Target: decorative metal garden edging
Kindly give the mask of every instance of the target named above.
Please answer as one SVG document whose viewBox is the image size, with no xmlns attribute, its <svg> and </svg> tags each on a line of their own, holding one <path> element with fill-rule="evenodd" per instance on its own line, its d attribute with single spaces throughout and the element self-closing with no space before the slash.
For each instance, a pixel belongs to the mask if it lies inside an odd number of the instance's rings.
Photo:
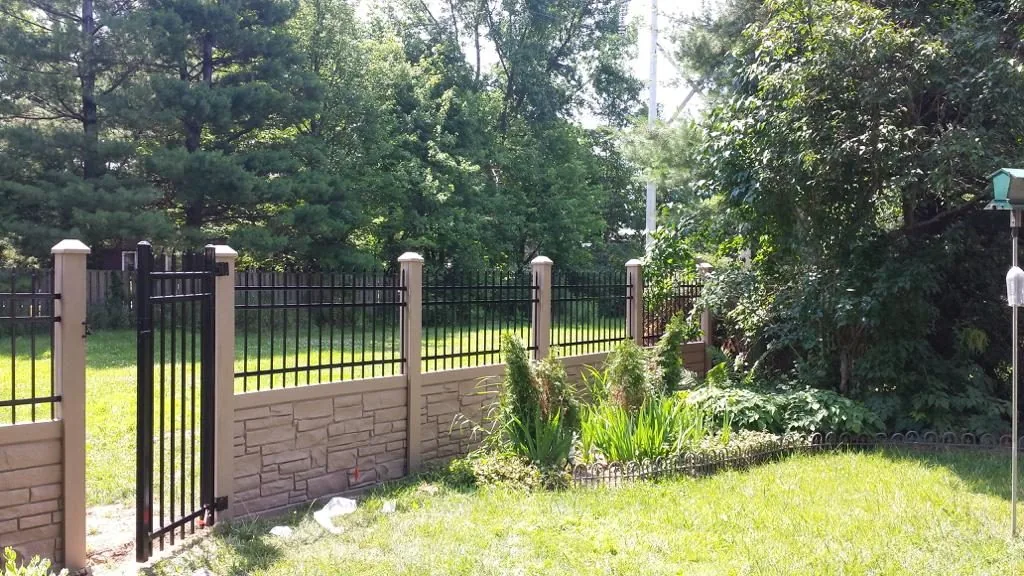
<svg viewBox="0 0 1024 576">
<path fill-rule="evenodd" d="M 922 432 L 910 431 L 905 433 L 868 435 L 833 434 L 791 435 L 766 439 L 746 446 L 726 446 L 708 451 L 627 463 L 600 463 L 575 465 L 571 470 L 574 485 L 583 486 L 616 485 L 632 481 L 684 475 L 694 477 L 706 476 L 728 469 L 744 469 L 795 454 L 824 452 L 828 451 L 888 448 L 896 447 L 920 450 L 956 449 L 989 450 L 1010 449 L 1012 437 L 987 434 Z"/>
</svg>

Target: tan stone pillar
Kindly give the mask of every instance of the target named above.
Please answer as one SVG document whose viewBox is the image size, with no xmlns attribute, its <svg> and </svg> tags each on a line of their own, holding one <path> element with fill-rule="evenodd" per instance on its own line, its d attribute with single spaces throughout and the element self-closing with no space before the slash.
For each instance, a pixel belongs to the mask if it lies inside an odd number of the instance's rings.
<svg viewBox="0 0 1024 576">
<path fill-rule="evenodd" d="M 215 373 L 215 457 L 214 497 L 227 497 L 228 508 L 217 513 L 217 522 L 232 518 L 231 510 L 234 494 L 234 449 L 233 445 L 234 405 L 235 311 L 235 264 L 238 253 L 226 245 L 207 246 L 213 248 L 218 268 L 226 267 L 226 274 L 216 276 L 214 290 Z"/>
<path fill-rule="evenodd" d="M 636 344 L 642 347 L 644 343 L 644 334 L 643 317 L 644 303 L 643 299 L 644 289 L 642 270 L 642 261 L 638 259 L 632 259 L 626 262 L 627 290 L 627 303 L 626 326 L 627 332 Z"/>
<path fill-rule="evenodd" d="M 65 239 L 51 249 L 54 259 L 54 293 L 59 295 L 55 313 L 61 319 L 55 325 L 53 358 L 54 362 L 54 392 L 62 397 L 55 414 L 63 423 L 63 519 L 64 565 L 72 571 L 83 569 L 86 565 L 86 501 L 85 478 L 86 412 L 85 349 L 86 313 L 86 258 L 91 250 L 81 241 Z"/>
<path fill-rule="evenodd" d="M 552 318 L 552 284 L 553 260 L 544 256 L 537 256 L 531 262 L 531 271 L 537 287 L 536 302 L 533 308 L 532 327 L 535 348 L 534 358 L 540 360 L 548 356 L 550 348 L 550 337 Z"/>
<path fill-rule="evenodd" d="M 422 430 L 421 413 L 422 407 L 421 378 L 422 374 L 421 353 L 422 311 L 423 257 L 415 252 L 408 252 L 401 255 L 398 260 L 400 266 L 401 282 L 405 289 L 404 296 L 405 304 L 402 317 L 401 336 L 403 354 L 405 359 L 405 373 L 407 380 L 407 405 L 408 409 L 407 440 L 407 473 L 412 474 L 420 469 L 422 462 Z"/>
<path fill-rule="evenodd" d="M 702 341 L 704 345 L 704 361 L 705 374 L 711 366 L 711 348 L 714 342 L 714 318 L 711 309 L 705 306 L 701 313 L 701 321 Z M 714 265 L 705 262 L 697 265 L 698 273 L 704 285 L 710 278 L 714 270 Z"/>
</svg>

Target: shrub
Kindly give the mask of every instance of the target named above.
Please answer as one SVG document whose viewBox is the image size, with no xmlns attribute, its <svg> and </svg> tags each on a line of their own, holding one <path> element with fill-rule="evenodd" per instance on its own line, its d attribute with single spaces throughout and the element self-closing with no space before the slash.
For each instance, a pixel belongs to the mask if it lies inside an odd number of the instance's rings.
<svg viewBox="0 0 1024 576">
<path fill-rule="evenodd" d="M 767 391 L 753 389 L 709 386 L 690 392 L 686 398 L 688 402 L 716 418 L 730 417 L 732 427 L 737 429 L 761 431 L 779 434 L 791 432 L 806 433 L 833 433 L 866 434 L 881 431 L 884 425 L 879 417 L 862 404 L 829 391 L 813 389 Z"/>
<path fill-rule="evenodd" d="M 534 374 L 535 384 L 538 390 L 541 416 L 548 419 L 558 416 L 564 426 L 571 430 L 579 429 L 579 408 L 574 389 L 569 385 L 567 375 L 563 364 L 551 355 L 534 365 Z"/>
<path fill-rule="evenodd" d="M 610 462 L 628 462 L 679 454 L 708 436 L 707 422 L 702 411 L 676 398 L 658 398 L 645 401 L 636 412 L 615 404 L 606 404 L 585 410 L 581 427 L 581 449 L 584 460 L 591 461 L 599 457 Z"/>
<path fill-rule="evenodd" d="M 654 366 L 654 376 L 653 381 L 655 390 L 660 394 L 669 395 L 679 389 L 684 376 L 684 364 L 682 354 L 682 348 L 685 343 L 695 338 L 699 331 L 696 326 L 684 313 L 680 312 L 673 316 L 666 327 L 665 333 L 658 341 L 652 352 L 652 359 Z"/>
<path fill-rule="evenodd" d="M 572 477 L 564 467 L 539 466 L 525 458 L 508 452 L 478 451 L 466 457 L 451 461 L 446 468 L 435 473 L 430 479 L 458 488 L 473 486 L 495 486 L 528 490 L 551 489 L 562 489 L 571 485 Z"/>
<path fill-rule="evenodd" d="M 9 547 L 4 547 L 4 563 L 2 576 L 54 576 L 50 569 L 52 563 L 48 560 L 35 556 L 26 564 L 19 566 L 17 562 L 17 555 L 13 549 Z M 67 570 L 62 570 L 58 576 L 65 576 L 68 574 Z"/>
<path fill-rule="evenodd" d="M 631 410 L 639 408 L 650 395 L 647 383 L 647 375 L 643 352 L 632 340 L 622 340 L 609 355 L 607 359 L 608 364 L 606 378 L 609 394 L 609 400 L 621 407 Z"/>
<path fill-rule="evenodd" d="M 523 422 L 530 422 L 537 416 L 539 409 L 539 396 L 535 385 L 531 367 L 531 362 L 526 347 L 522 340 L 510 333 L 503 333 L 501 339 L 501 348 L 505 355 L 506 368 L 502 392 L 504 406 L 510 417 Z"/>
<path fill-rule="evenodd" d="M 462 424 L 470 423 L 473 427 L 473 433 L 482 432 L 485 436 L 485 444 L 489 450 L 524 457 L 543 467 L 565 467 L 579 420 L 579 408 L 561 363 L 550 357 L 539 363 L 530 360 L 525 346 L 519 338 L 505 332 L 502 336 L 502 347 L 505 355 L 506 367 L 503 385 L 498 392 L 498 400 L 488 406 L 484 425 L 475 424 L 463 417 Z"/>
</svg>

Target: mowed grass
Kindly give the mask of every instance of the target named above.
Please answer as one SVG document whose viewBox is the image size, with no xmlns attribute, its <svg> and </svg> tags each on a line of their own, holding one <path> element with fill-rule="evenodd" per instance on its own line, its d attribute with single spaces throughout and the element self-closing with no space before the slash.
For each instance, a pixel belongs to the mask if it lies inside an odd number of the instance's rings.
<svg viewBox="0 0 1024 576">
<path fill-rule="evenodd" d="M 136 377 L 136 334 L 134 330 L 100 330 L 87 337 L 87 424 L 87 499 L 90 506 L 111 504 L 132 505 L 135 497 L 135 475 L 137 400 Z M 260 347 L 253 332 L 247 340 L 240 331 L 236 338 L 235 371 L 263 369 L 286 367 L 286 372 L 259 377 L 260 390 L 401 373 L 399 362 L 330 369 L 303 369 L 316 364 L 337 364 L 399 358 L 394 340 L 378 334 L 377 342 L 362 336 L 341 338 L 337 331 L 333 344 L 326 335 L 321 348 L 318 333 L 307 343 L 307 330 L 300 330 L 299 339 L 290 329 L 285 340 L 278 329 L 273 356 L 270 352 L 267 332 Z M 500 356 L 496 352 L 501 329 L 448 327 L 444 330 L 424 330 L 422 353 L 470 354 L 433 363 L 426 369 L 449 369 L 500 362 Z M 13 382 L 15 399 L 32 397 L 32 374 L 34 366 L 36 397 L 50 395 L 51 357 L 47 338 L 37 336 L 35 362 L 30 361 L 28 337 L 19 336 L 16 342 Z M 10 340 L 0 337 L 0 400 L 12 398 Z M 0 425 L 31 421 L 31 406 L 18 406 L 14 412 L 9 408 L 0 408 Z M 175 412 L 177 439 L 184 429 L 186 441 L 191 444 L 191 396 L 186 396 L 183 426 L 180 406 Z M 235 378 L 236 393 L 256 391 L 256 377 Z M 163 362 L 166 379 L 170 378 L 170 337 L 168 333 Z M 49 420 L 50 405 L 36 407 L 36 420 Z M 176 356 L 176 398 L 180 398 L 180 351 Z M 159 377 L 160 343 L 158 338 L 154 346 Z M 590 332 L 614 338 L 614 332 L 602 332 L 595 326 Z M 169 402 L 165 409 L 164 420 L 168 425 L 171 417 Z M 165 450 L 169 451 L 171 438 L 165 433 Z M 191 383 L 190 367 L 185 382 Z M 164 394 L 170 395 L 169 381 Z M 169 462 L 164 475 L 170 475 Z M 191 354 L 190 339 L 186 350 Z M 181 349 L 180 337 L 175 344 Z"/>
<path fill-rule="evenodd" d="M 179 556 L 157 564 L 156 575 L 190 574 L 203 566 L 218 574 L 276 575 L 280 574 L 467 575 L 688 574 L 841 575 L 1011 574 L 1024 567 L 1024 544 L 1009 538 L 1008 456 L 955 453 L 926 454 L 879 452 L 801 456 L 740 472 L 727 472 L 708 478 L 639 483 L 627 487 L 524 493 L 506 489 L 461 490 L 443 485 L 433 494 L 414 482 L 378 491 L 360 503 L 360 511 L 337 522 L 345 531 L 337 537 L 323 532 L 304 510 L 286 517 L 224 526 Z M 269 528 L 279 523 L 295 527 L 295 534 L 287 540 L 268 535 Z M 398 511 L 390 516 L 379 513 L 383 501 L 396 499 Z"/>
</svg>

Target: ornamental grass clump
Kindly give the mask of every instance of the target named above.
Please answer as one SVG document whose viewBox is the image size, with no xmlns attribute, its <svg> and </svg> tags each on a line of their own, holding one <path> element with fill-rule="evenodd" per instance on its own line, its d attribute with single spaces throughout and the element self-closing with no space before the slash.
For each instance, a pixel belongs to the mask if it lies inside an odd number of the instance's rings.
<svg viewBox="0 0 1024 576">
<path fill-rule="evenodd" d="M 585 461 L 630 462 L 677 455 L 698 444 L 711 433 L 704 412 L 674 397 L 647 399 L 637 410 L 630 410 L 617 404 L 608 403 L 586 409 L 583 414 L 580 437 L 581 455 Z"/>
</svg>

